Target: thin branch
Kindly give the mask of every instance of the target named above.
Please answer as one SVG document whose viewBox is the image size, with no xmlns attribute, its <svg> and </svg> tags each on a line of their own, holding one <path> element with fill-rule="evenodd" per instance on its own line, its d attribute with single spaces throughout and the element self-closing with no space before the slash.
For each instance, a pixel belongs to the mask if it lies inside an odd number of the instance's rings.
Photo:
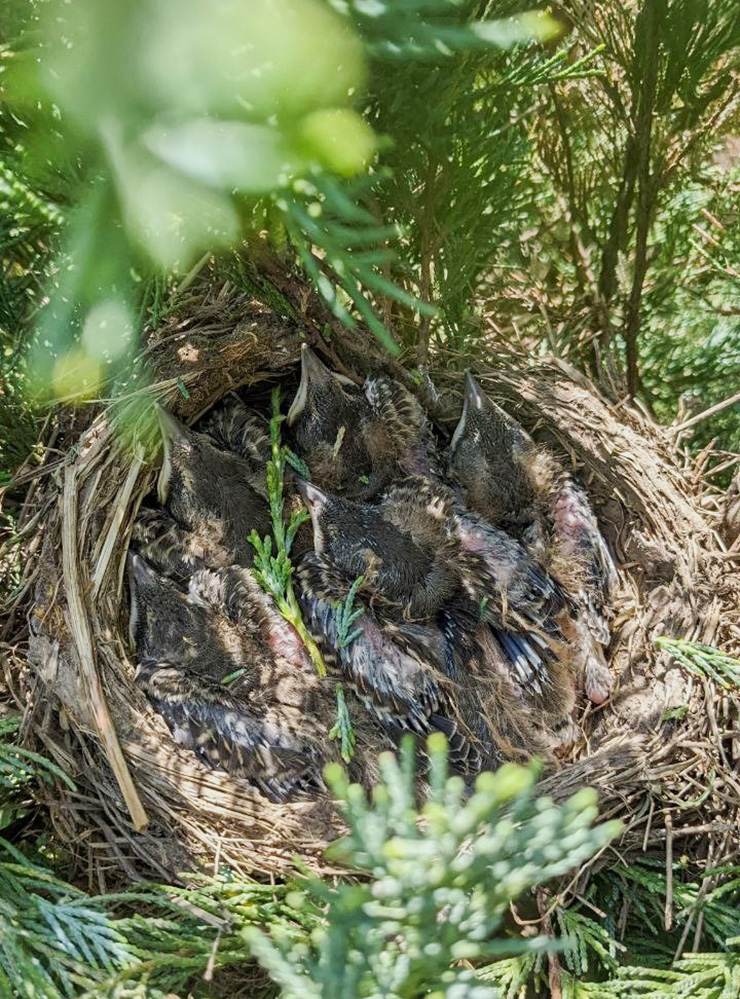
<svg viewBox="0 0 740 999">
<path fill-rule="evenodd" d="M 740 403 L 740 392 L 733 396 L 708 408 L 708 409 L 692 417 L 688 420 L 676 426 L 668 428 L 672 434 L 677 435 L 704 420 L 716 414 L 733 405 Z"/>
<path fill-rule="evenodd" d="M 140 832 L 148 826 L 148 817 L 131 775 L 109 710 L 96 664 L 91 630 L 83 598 L 82 584 L 79 573 L 77 476 L 73 465 L 68 465 L 65 471 L 63 498 L 62 547 L 67 611 L 67 623 L 77 650 L 81 680 L 91 709 L 92 719 L 101 741 L 109 764 L 116 778 L 129 812 L 134 830 Z"/>
<path fill-rule="evenodd" d="M 664 818 L 665 823 L 666 837 L 665 867 L 666 875 L 666 886 L 664 916 L 664 927 L 667 932 L 671 930 L 673 923 L 673 826 L 671 812 L 667 811 Z"/>
<path fill-rule="evenodd" d="M 434 215 L 436 203 L 436 179 L 438 165 L 430 150 L 427 154 L 427 168 L 424 186 L 424 205 L 420 226 L 421 234 L 420 257 L 420 282 L 419 287 L 421 300 L 431 304 L 433 293 L 433 257 L 435 248 L 433 237 Z M 429 315 L 421 314 L 417 339 L 417 362 L 420 367 L 425 366 L 428 361 L 431 320 Z"/>
<path fill-rule="evenodd" d="M 647 245 L 654 210 L 655 198 L 660 182 L 660 173 L 651 173 L 650 155 L 658 77 L 661 8 L 658 0 L 647 0 L 642 15 L 644 20 L 635 43 L 644 40 L 644 49 L 637 61 L 644 73 L 643 84 L 638 100 L 636 131 L 638 192 L 637 223 L 633 280 L 625 316 L 624 335 L 626 350 L 627 388 L 630 399 L 634 399 L 639 389 L 638 353 L 637 346 L 641 323 L 641 311 L 643 288 L 648 266 Z"/>
</svg>

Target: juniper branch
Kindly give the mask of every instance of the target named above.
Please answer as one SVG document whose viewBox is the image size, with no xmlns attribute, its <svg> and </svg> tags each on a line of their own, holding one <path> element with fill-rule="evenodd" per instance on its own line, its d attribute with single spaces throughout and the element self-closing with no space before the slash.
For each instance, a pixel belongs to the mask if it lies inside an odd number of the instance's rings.
<svg viewBox="0 0 740 999">
<path fill-rule="evenodd" d="M 251 532 L 249 540 L 255 549 L 254 574 L 262 588 L 272 596 L 281 615 L 295 628 L 320 676 L 326 676 L 326 668 L 320 650 L 305 625 L 293 586 L 293 566 L 289 555 L 297 530 L 309 515 L 303 510 L 292 514 L 286 524 L 284 512 L 284 476 L 288 450 L 281 442 L 280 425 L 284 418 L 280 412 L 280 389 L 276 386 L 271 397 L 272 413 L 270 421 L 271 457 L 266 466 L 266 476 L 273 535 L 261 539 L 255 530 Z"/>
</svg>

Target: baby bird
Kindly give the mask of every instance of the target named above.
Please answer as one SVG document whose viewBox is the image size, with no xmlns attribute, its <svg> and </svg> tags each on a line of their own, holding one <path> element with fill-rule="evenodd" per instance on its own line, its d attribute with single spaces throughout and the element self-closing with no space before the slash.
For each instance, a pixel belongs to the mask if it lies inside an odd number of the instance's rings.
<svg viewBox="0 0 740 999">
<path fill-rule="evenodd" d="M 209 766 L 225 770 L 252 782 L 273 800 L 284 800 L 298 790 L 317 785 L 323 760 L 317 735 L 303 740 L 289 721 L 284 725 L 277 711 L 262 711 L 236 697 L 223 680 L 246 665 L 252 670 L 264 659 L 264 651 L 226 625 L 222 619 L 213 618 L 197 599 L 198 579 L 194 577 L 192 590 L 186 595 L 160 576 L 138 555 L 130 555 L 128 568 L 131 597 L 130 631 L 139 662 L 136 678 L 170 728 L 177 743 L 193 750 Z"/>
<path fill-rule="evenodd" d="M 460 642 L 460 635 L 444 632 L 435 623 L 402 623 L 364 601 L 353 605 L 362 611 L 350 640 L 341 630 L 339 609 L 347 595 L 347 582 L 328 564 L 311 554 L 303 558 L 298 571 L 303 616 L 318 640 L 327 659 L 338 664 L 369 711 L 393 732 L 408 732 L 423 737 L 434 731 L 442 731 L 448 739 L 451 764 L 461 773 L 470 776 L 499 765 L 505 758 L 523 760 L 541 748 L 527 726 L 525 717 L 504 694 L 504 684 L 498 677 L 477 675 L 473 656 L 479 652 L 474 642 Z"/>
<path fill-rule="evenodd" d="M 611 641 L 609 625 L 610 603 L 618 582 L 616 568 L 584 489 L 564 470 L 557 468 L 541 479 L 543 496 L 552 530 L 552 571 L 567 583 L 576 600 L 580 614 L 574 628 L 587 697 L 596 705 L 609 699 L 611 679 L 604 651 Z"/>
<path fill-rule="evenodd" d="M 252 565 L 254 551 L 248 539 L 253 528 L 261 537 L 270 532 L 271 526 L 263 469 L 256 469 L 248 462 L 231 453 L 220 450 L 207 436 L 188 429 L 164 410 L 159 409 L 164 441 L 164 459 L 158 482 L 158 498 L 175 520 L 197 536 L 202 547 L 208 554 L 208 565 L 215 567 L 236 563 L 247 566 Z"/>
<path fill-rule="evenodd" d="M 566 719 L 575 704 L 575 690 L 570 669 L 570 651 L 565 632 L 572 608 L 565 591 L 516 540 L 458 505 L 450 489 L 426 479 L 409 479 L 392 487 L 381 499 L 377 509 L 400 530 L 404 530 L 426 551 L 439 553 L 448 565 L 457 567 L 465 584 L 457 596 L 442 609 L 437 621 L 446 633 L 457 630 L 458 640 L 450 642 L 453 648 L 463 639 L 459 624 L 467 615 L 478 645 L 478 659 L 488 664 L 488 671 L 510 677 L 543 716 Z"/>
<path fill-rule="evenodd" d="M 464 583 L 464 568 L 458 559 L 459 551 L 454 539 L 444 537 L 444 529 L 433 530 L 426 536 L 412 537 L 401 514 L 397 514 L 394 522 L 392 509 L 362 504 L 325 492 L 316 485 L 299 480 L 297 488 L 311 516 L 315 551 L 320 560 L 338 571 L 350 586 L 358 576 L 363 576 L 361 591 L 398 609 L 407 619 L 429 619 L 458 593 Z"/>
<path fill-rule="evenodd" d="M 157 573 L 189 589 L 191 599 L 204 608 L 224 617 L 249 633 L 257 642 L 266 643 L 273 652 L 289 659 L 305 670 L 313 670 L 309 656 L 295 629 L 278 612 L 273 601 L 260 587 L 250 570 L 238 565 L 231 565 L 209 573 L 202 572 L 208 565 L 207 553 L 202 550 L 198 537 L 176 523 L 165 510 L 142 510 L 132 532 L 132 546 Z M 197 590 L 192 582 L 197 573 Z"/>
<path fill-rule="evenodd" d="M 334 696 L 331 682 L 321 682 L 293 632 L 266 603 L 249 571 L 239 566 L 215 573 L 204 569 L 193 576 L 186 594 L 160 575 L 139 555 L 131 554 L 128 565 L 131 600 L 130 634 L 140 660 L 136 678 L 166 721 L 178 743 L 195 751 L 204 763 L 248 780 L 274 801 L 285 801 L 299 794 L 314 794 L 323 789 L 322 768 L 337 753 L 327 737 L 326 722 L 334 717 Z M 354 775 L 364 779 L 373 774 L 377 749 L 393 745 L 362 713 L 357 719 L 358 754 L 353 762 Z M 349 707 L 357 716 L 359 705 L 355 701 Z"/>
<path fill-rule="evenodd" d="M 346 379 L 330 371 L 310 348 L 304 343 L 301 356 L 301 378 L 299 387 L 288 412 L 287 423 L 292 429 L 297 451 L 309 466 L 313 480 L 334 491 L 343 489 L 362 488 L 362 478 L 368 480 L 372 471 L 370 455 L 364 441 L 364 430 L 370 415 L 370 407 L 362 393 Z"/>
<path fill-rule="evenodd" d="M 586 695 L 595 703 L 602 703 L 609 695 L 610 679 L 603 648 L 609 643 L 608 606 L 616 580 L 616 570 L 584 490 L 566 473 L 552 455 L 537 447 L 523 428 L 485 395 L 469 373 L 466 377 L 464 409 L 450 446 L 449 471 L 457 483 L 463 488 L 468 505 L 496 526 L 504 528 L 525 542 L 542 564 L 574 596 L 577 613 L 569 622 L 562 618 L 564 631 L 574 645 L 578 667 L 584 676 Z"/>
<path fill-rule="evenodd" d="M 469 371 L 466 375 L 463 411 L 449 446 L 448 470 L 453 480 L 463 487 L 468 506 L 494 525 L 521 539 L 530 531 L 538 516 L 536 493 L 529 466 L 535 445 L 525 430 L 502 409 L 486 397 Z"/>
<path fill-rule="evenodd" d="M 394 645 L 409 643 L 426 667 L 419 677 L 427 684 L 430 676 L 445 689 L 450 680 L 464 727 L 482 746 L 506 732 L 527 731 L 525 699 L 521 691 L 533 689 L 545 698 L 556 690 L 559 661 L 554 650 L 562 652 L 565 642 L 555 617 L 566 606 L 561 588 L 547 576 L 515 541 L 489 527 L 501 539 L 497 548 L 480 555 L 464 532 L 447 491 L 424 480 L 408 480 L 391 488 L 374 508 L 323 493 L 310 483 L 298 484 L 312 517 L 316 554 L 304 564 L 301 578 L 310 595 L 340 602 L 357 576 L 364 576 L 359 595 L 368 601 L 377 619 L 354 653 L 339 657 L 352 676 L 359 671 L 353 655 L 375 664 L 384 700 L 393 677 L 411 675 L 407 665 L 402 668 L 382 646 L 392 629 Z M 449 716 L 453 711 L 426 707 L 427 699 L 417 690 L 411 701 L 422 708 L 421 715 Z M 488 697 L 489 710 L 481 715 L 481 698 Z M 507 739 L 509 758 L 516 739 Z M 326 621 L 318 620 L 317 627 L 326 633 Z M 398 612 L 414 624 L 398 621 Z M 528 745 L 536 744 L 531 731 Z M 567 699 L 559 696 L 559 709 Z"/>
<path fill-rule="evenodd" d="M 564 643 L 560 622 L 569 605 L 563 589 L 536 562 L 518 542 L 470 514 L 453 507 L 449 492 L 424 480 L 411 479 L 390 489 L 375 507 L 330 495 L 312 484 L 301 482 L 297 486 L 312 517 L 315 551 L 320 561 L 342 575 L 348 587 L 360 575 L 364 576 L 360 592 L 399 610 L 407 620 L 429 620 L 452 606 L 464 609 L 474 606 L 476 615 L 496 628 L 499 639 L 525 686 L 539 682 L 536 670 L 544 671 L 548 656 L 543 651 L 552 645 L 559 653 Z"/>
<path fill-rule="evenodd" d="M 288 414 L 288 424 L 292 427 L 298 451 L 310 467 L 312 480 L 322 488 L 354 498 L 368 499 L 374 496 L 396 476 L 424 472 L 436 464 L 433 438 L 424 412 L 414 396 L 392 380 L 381 377 L 367 380 L 362 392 L 345 379 L 329 370 L 305 344 L 302 353 L 301 382 Z"/>
</svg>

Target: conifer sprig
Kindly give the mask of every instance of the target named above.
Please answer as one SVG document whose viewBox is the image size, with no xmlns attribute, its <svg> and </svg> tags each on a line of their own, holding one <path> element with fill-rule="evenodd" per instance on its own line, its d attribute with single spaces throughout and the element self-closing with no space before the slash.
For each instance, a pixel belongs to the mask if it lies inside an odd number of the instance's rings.
<svg viewBox="0 0 740 999">
<path fill-rule="evenodd" d="M 671 653 L 678 662 L 693 674 L 712 680 L 724 689 L 740 689 L 740 660 L 712 647 L 682 639 L 673 639 L 666 637 L 660 637 L 655 641 L 659 647 Z"/>
<path fill-rule="evenodd" d="M 335 609 L 337 643 L 340 650 L 346 648 L 362 634 L 362 627 L 352 628 L 353 624 L 364 614 L 364 608 L 354 606 L 354 601 L 358 591 L 364 581 L 364 576 L 360 575 L 354 581 L 343 602 L 337 602 Z M 335 724 L 329 732 L 330 739 L 340 739 L 340 753 L 345 763 L 349 763 L 354 754 L 355 744 L 355 735 L 345 698 L 342 684 L 338 682 L 336 686 L 336 695 L 337 707 Z"/>
<path fill-rule="evenodd" d="M 344 649 L 357 639 L 362 632 L 361 627 L 350 630 L 355 622 L 363 615 L 364 611 L 363 607 L 354 607 L 354 601 L 358 591 L 364 581 L 364 575 L 360 575 L 355 580 L 349 590 L 343 603 L 337 603 L 335 611 L 337 626 L 337 635 L 339 648 Z"/>
<path fill-rule="evenodd" d="M 289 556 L 297 530 L 309 516 L 305 510 L 292 513 L 286 523 L 284 505 L 284 482 L 285 466 L 288 461 L 288 448 L 282 445 L 280 425 L 284 419 L 280 412 L 280 390 L 278 386 L 272 391 L 271 402 L 272 414 L 270 419 L 271 457 L 266 466 L 266 479 L 272 526 L 272 536 L 260 537 L 254 529 L 248 538 L 255 549 L 254 574 L 261 587 L 272 596 L 281 615 L 293 626 L 303 642 L 320 677 L 326 676 L 326 667 L 319 648 L 305 626 L 293 585 L 293 566 Z"/>
<path fill-rule="evenodd" d="M 350 784 L 338 763 L 325 768 L 326 779 L 345 814 L 349 834 L 331 854 L 368 872 L 367 882 L 332 885 L 314 879 L 306 883 L 307 894 L 327 916 L 306 945 L 296 948 L 293 943 L 249 926 L 243 933 L 254 955 L 280 987 L 282 999 L 334 995 L 361 997 L 382 995 L 394 999 L 425 995 L 498 999 L 501 993 L 477 980 L 475 965 L 487 957 L 537 952 L 551 946 L 545 938 L 511 941 L 496 933 L 512 900 L 532 885 L 566 871 L 607 844 L 621 826 L 614 822 L 593 826 L 596 815 L 595 793 L 585 789 L 562 805 L 534 797 L 535 770 L 507 764 L 496 773 L 479 776 L 473 795 L 466 794 L 462 779 L 448 774 L 446 740 L 438 733 L 428 741 L 430 798 L 420 811 L 416 806 L 415 749 L 412 739 L 403 741 L 400 756 L 380 754 L 381 782 L 370 803 L 362 786 Z"/>
<path fill-rule="evenodd" d="M 340 754 L 345 763 L 349 763 L 354 756 L 356 741 L 355 733 L 344 694 L 342 682 L 336 682 L 336 715 L 335 722 L 329 733 L 329 739 L 340 741 Z"/>
</svg>

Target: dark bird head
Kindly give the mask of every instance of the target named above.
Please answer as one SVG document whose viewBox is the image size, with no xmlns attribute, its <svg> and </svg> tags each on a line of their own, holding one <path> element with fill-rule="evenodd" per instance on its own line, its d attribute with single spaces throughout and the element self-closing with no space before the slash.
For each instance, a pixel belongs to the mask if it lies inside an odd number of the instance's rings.
<svg viewBox="0 0 740 999">
<path fill-rule="evenodd" d="M 330 370 L 307 344 L 303 344 L 301 355 L 301 379 L 298 389 L 288 412 L 287 421 L 290 427 L 296 426 L 296 433 L 303 431 L 304 427 L 316 425 L 316 433 L 322 425 L 322 436 L 327 437 L 341 428 L 342 423 L 363 400 L 357 391 L 351 391 L 354 387 L 350 380 Z"/>
<path fill-rule="evenodd" d="M 158 498 L 179 524 L 202 535 L 223 548 L 226 564 L 233 562 L 251 564 L 253 552 L 247 540 L 253 527 L 262 536 L 269 531 L 271 525 L 263 470 L 258 470 L 236 455 L 217 448 L 207 436 L 188 429 L 164 409 L 159 409 L 164 445 L 164 458 L 158 482 Z"/>
<path fill-rule="evenodd" d="M 484 394 L 469 371 L 466 376 L 463 412 L 450 444 L 449 457 L 449 473 L 465 490 L 469 506 L 489 519 L 492 523 L 516 527 L 528 523 L 535 494 L 527 464 L 536 451 L 534 443 L 524 429 L 511 417 Z"/>
<path fill-rule="evenodd" d="M 330 371 L 310 348 L 304 344 L 302 352 L 300 385 L 288 413 L 287 421 L 292 430 L 298 452 L 311 470 L 312 479 L 326 488 L 336 491 L 351 487 L 372 472 L 370 456 L 364 443 L 364 429 L 370 414 L 370 407 L 364 396 L 346 379 Z"/>
<path fill-rule="evenodd" d="M 347 574 L 355 576 L 370 571 L 386 557 L 393 559 L 414 556 L 414 546 L 410 537 L 394 528 L 375 508 L 353 502 L 327 492 L 312 483 L 297 480 L 297 488 L 311 516 L 314 535 L 314 548 L 317 554 L 324 555 Z"/>
<path fill-rule="evenodd" d="M 174 491 L 189 493 L 213 492 L 214 478 L 240 479 L 253 492 L 266 497 L 266 487 L 264 467 L 259 467 L 256 462 L 249 462 L 230 452 L 217 447 L 210 436 L 189 429 L 166 410 L 160 407 L 159 418 L 163 441 L 163 461 L 158 483 L 158 499 L 164 506 L 169 502 Z"/>
<path fill-rule="evenodd" d="M 386 377 L 368 378 L 361 392 L 347 380 L 329 370 L 308 347 L 303 346 L 301 382 L 288 414 L 288 423 L 292 427 L 297 449 L 310 468 L 312 480 L 323 488 L 357 499 L 369 499 L 380 493 L 393 479 L 411 474 L 427 474 L 436 467 L 433 438 L 424 411 L 414 396 L 398 383 Z"/>
<path fill-rule="evenodd" d="M 139 657 L 148 656 L 158 657 L 171 656 L 187 659 L 195 654 L 195 644 L 184 640 L 184 636 L 202 634 L 206 626 L 206 617 L 202 610 L 191 605 L 184 594 L 170 581 L 161 576 L 147 560 L 139 554 L 130 552 L 127 559 L 127 571 L 130 595 L 129 637 Z"/>
<path fill-rule="evenodd" d="M 381 508 L 353 502 L 325 492 L 311 483 L 301 482 L 298 487 L 311 516 L 314 532 L 314 550 L 327 564 L 332 571 L 337 570 L 350 585 L 360 575 L 364 576 L 363 592 L 375 594 L 403 608 L 405 614 L 412 617 L 429 617 L 459 588 L 460 580 L 455 566 L 448 562 L 445 551 L 418 544 L 406 528 L 396 526 Z"/>
</svg>

